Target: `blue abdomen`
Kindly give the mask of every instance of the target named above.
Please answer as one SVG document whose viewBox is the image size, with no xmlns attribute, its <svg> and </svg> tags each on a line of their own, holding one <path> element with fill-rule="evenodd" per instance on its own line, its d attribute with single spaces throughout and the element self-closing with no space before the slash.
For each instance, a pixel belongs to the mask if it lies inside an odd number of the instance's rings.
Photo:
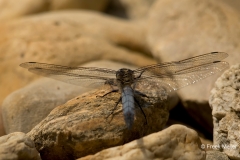
<svg viewBox="0 0 240 160">
<path fill-rule="evenodd" d="M 132 88 L 128 86 L 127 86 L 123 88 L 122 93 L 122 97 L 123 113 L 125 122 L 128 128 L 131 128 L 133 124 L 134 120 L 135 111 L 134 108 L 134 94 Z"/>
</svg>

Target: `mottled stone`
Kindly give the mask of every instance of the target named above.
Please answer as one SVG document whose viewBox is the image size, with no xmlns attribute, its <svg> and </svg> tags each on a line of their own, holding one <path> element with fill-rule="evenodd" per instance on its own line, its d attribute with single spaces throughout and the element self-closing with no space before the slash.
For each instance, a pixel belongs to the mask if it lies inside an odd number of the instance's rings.
<svg viewBox="0 0 240 160">
<path fill-rule="evenodd" d="M 219 145 L 219 150 L 223 151 L 228 155 L 230 159 L 240 159 L 240 145 L 239 147 L 240 141 L 240 120 L 239 116 L 240 106 L 240 64 L 232 65 L 229 70 L 225 71 L 223 75 L 216 81 L 215 86 L 212 90 L 209 102 L 212 108 L 212 113 L 214 121 L 214 145 Z"/>
<path fill-rule="evenodd" d="M 16 132 L 0 137 L 0 160 L 41 160 L 40 156 L 36 149 L 34 145 L 34 142 L 27 136 L 24 133 L 20 132 Z"/>
<path fill-rule="evenodd" d="M 130 141 L 160 130 L 165 126 L 168 118 L 168 106 L 166 102 L 159 99 L 143 97 L 138 97 L 140 103 L 147 118 L 147 126 L 145 123 L 145 119 L 140 109 L 136 105 L 136 114 L 133 126 L 130 130 L 126 127 L 122 112 L 122 106 L 120 103 L 114 112 L 114 114 L 110 115 L 113 108 L 120 97 L 120 93 L 111 93 L 105 96 L 102 96 L 108 92 L 109 92 L 109 87 L 105 86 L 101 89 L 83 94 L 69 101 L 65 104 L 57 107 L 41 122 L 30 131 L 28 135 L 35 143 L 36 147 L 40 153 L 42 158 L 45 160 L 55 159 L 62 160 L 77 158 L 91 154 L 93 154 L 103 149 L 123 144 Z"/>
<path fill-rule="evenodd" d="M 166 159 L 172 159 L 201 160 L 205 160 L 205 152 L 199 148 L 200 142 L 198 135 L 195 131 L 184 126 L 180 125 L 174 125 L 164 130 L 156 133 L 154 133 L 142 138 L 120 146 L 115 147 L 104 150 L 94 155 L 90 155 L 77 160 L 112 160 L 116 159 L 121 160 L 135 160 Z"/>
</svg>

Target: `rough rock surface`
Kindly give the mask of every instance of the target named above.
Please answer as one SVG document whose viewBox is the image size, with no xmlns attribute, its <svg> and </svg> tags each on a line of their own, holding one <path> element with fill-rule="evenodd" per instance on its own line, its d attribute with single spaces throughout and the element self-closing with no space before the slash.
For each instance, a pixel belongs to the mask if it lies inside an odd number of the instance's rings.
<svg viewBox="0 0 240 160">
<path fill-rule="evenodd" d="M 130 141 L 160 130 L 165 126 L 168 118 L 168 107 L 166 102 L 155 98 L 146 98 L 140 99 L 140 103 L 146 115 L 148 124 L 146 125 L 144 116 L 138 107 L 136 107 L 136 114 L 134 123 L 131 130 L 127 129 L 124 120 L 122 112 L 122 105 L 119 104 L 113 115 L 109 116 L 119 98 L 120 94 L 115 92 L 102 96 L 110 91 L 110 87 L 105 86 L 101 89 L 87 93 L 86 93 L 69 101 L 65 104 L 55 108 L 45 119 L 36 126 L 27 134 L 35 143 L 37 150 L 40 152 L 42 159 L 47 160 L 60 159 L 70 159 L 77 158 L 98 152 L 103 149 L 123 144 Z"/>
<path fill-rule="evenodd" d="M 240 48 L 239 42 L 240 40 L 240 30 L 239 32 L 240 24 L 240 14 L 236 11 L 227 5 L 223 4 L 219 1 L 213 0 L 203 0 L 199 1 L 185 0 L 178 1 L 172 0 L 159 0 L 154 3 L 149 14 L 147 33 L 147 40 L 149 47 L 155 58 L 162 62 L 176 61 L 202 54 L 215 51 L 223 51 L 229 53 L 229 57 L 225 60 L 233 64 L 238 63 L 240 56 L 239 52 Z M 215 81 L 220 74 L 215 75 L 217 76 L 212 76 L 198 83 L 180 90 L 178 92 L 185 107 L 196 121 L 204 127 L 211 133 L 212 127 L 211 111 L 208 102 L 208 98 Z"/>
<path fill-rule="evenodd" d="M 230 160 L 226 154 L 222 152 L 215 150 L 211 151 L 207 151 L 206 154 L 206 160 Z"/>
<path fill-rule="evenodd" d="M 240 106 L 240 64 L 231 66 L 230 70 L 225 71 L 223 75 L 216 81 L 215 86 L 212 90 L 209 102 L 212 108 L 212 113 L 214 121 L 214 145 L 219 145 L 219 150 L 224 152 L 232 159 L 240 159 L 240 145 L 239 147 L 240 141 L 240 120 L 239 116 Z"/>
<path fill-rule="evenodd" d="M 28 15 L 35 14 L 40 12 L 52 10 L 69 9 L 85 9 L 98 10 L 100 11 L 106 8 L 107 5 L 109 0 L 87 0 L 89 1 L 81 0 L 77 0 L 79 1 L 73 0 L 33 0 L 35 1 L 29 0 L 21 0 L 21 5 L 20 5 L 13 0 L 4 1 L 6 0 L 0 0 L 0 10 L 1 12 L 0 17 L 0 21 L 7 21 L 16 18 L 22 17 Z"/>
<path fill-rule="evenodd" d="M 1 90 L 0 95 L 0 104 L 7 95 L 32 81 L 36 77 L 35 75 L 27 76 L 28 72 L 23 70 L 18 64 L 29 61 L 33 61 L 71 66 L 78 66 L 89 61 L 103 59 L 108 60 L 112 60 L 138 66 L 142 66 L 155 63 L 155 61 L 147 57 L 142 55 L 138 52 L 131 50 L 130 48 L 137 50 L 144 50 L 144 46 L 142 28 L 130 22 L 113 18 L 99 13 L 83 11 L 64 11 L 60 12 L 54 12 L 32 16 L 31 16 L 6 23 L 0 25 L 0 53 L 0 86 Z"/>
<path fill-rule="evenodd" d="M 104 150 L 94 155 L 86 156 L 77 160 L 112 160 L 116 159 L 121 160 L 135 160 L 169 159 L 195 160 L 205 160 L 205 152 L 199 148 L 200 142 L 198 135 L 195 131 L 184 126 L 180 125 L 174 125 L 164 130 L 156 133 L 154 133 L 149 135 L 145 137 L 131 142 L 122 146 L 119 146 Z"/>
<path fill-rule="evenodd" d="M 41 160 L 40 156 L 36 149 L 34 145 L 34 142 L 27 136 L 24 133 L 20 132 L 16 132 L 0 137 L 0 160 Z"/>
</svg>

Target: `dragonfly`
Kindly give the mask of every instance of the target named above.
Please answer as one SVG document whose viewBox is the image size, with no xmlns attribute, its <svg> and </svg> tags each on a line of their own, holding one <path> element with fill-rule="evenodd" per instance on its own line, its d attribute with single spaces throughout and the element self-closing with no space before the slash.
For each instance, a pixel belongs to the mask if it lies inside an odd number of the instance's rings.
<svg viewBox="0 0 240 160">
<path fill-rule="evenodd" d="M 121 95 L 114 108 L 122 101 L 122 107 L 124 119 L 127 128 L 131 129 L 133 125 L 135 116 L 135 102 L 141 110 L 146 120 L 146 116 L 135 95 L 149 96 L 149 93 L 154 90 L 160 94 L 163 92 L 167 94 L 189 85 L 197 82 L 216 73 L 220 72 L 228 68 L 229 64 L 222 60 L 228 56 L 228 54 L 224 52 L 211 52 L 190 58 L 178 61 L 167 62 L 144 66 L 133 70 L 125 68 L 122 68 L 116 71 L 108 68 L 88 67 L 74 67 L 34 62 L 27 62 L 20 64 L 20 66 L 29 70 L 30 72 L 72 84 L 81 86 L 95 88 L 104 85 L 110 85 L 112 88 L 117 87 Z"/>
</svg>

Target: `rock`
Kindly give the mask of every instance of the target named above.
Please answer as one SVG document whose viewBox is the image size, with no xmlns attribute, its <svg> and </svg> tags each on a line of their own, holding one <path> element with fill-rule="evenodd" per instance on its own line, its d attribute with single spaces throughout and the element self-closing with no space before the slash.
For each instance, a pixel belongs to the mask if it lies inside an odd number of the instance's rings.
<svg viewBox="0 0 240 160">
<path fill-rule="evenodd" d="M 184 126 L 180 125 L 174 125 L 164 130 L 153 134 L 152 134 L 142 138 L 123 145 L 124 146 L 119 146 L 107 149 L 100 152 L 94 155 L 90 155 L 77 160 L 111 160 L 116 159 L 120 160 L 147 159 L 174 159 L 201 160 L 205 160 L 205 152 L 199 148 L 200 142 L 198 135 L 195 131 Z"/>
<path fill-rule="evenodd" d="M 38 77 L 34 75 L 29 75 L 28 71 L 24 71 L 18 64 L 29 61 L 33 61 L 72 66 L 78 66 L 82 64 L 93 60 L 100 59 L 112 60 L 139 66 L 141 66 L 155 63 L 152 59 L 142 55 L 138 52 L 131 50 L 131 49 L 144 51 L 145 46 L 142 40 L 144 36 L 142 33 L 142 28 L 134 25 L 134 23 L 122 20 L 115 19 L 98 13 L 83 11 L 63 11 L 61 12 L 55 12 L 27 17 L 6 23 L 0 25 L 0 53 L 5 53 L 0 55 L 0 86 L 1 90 L 0 95 L 0 104 L 7 95 L 19 88 L 21 88 Z"/>
<path fill-rule="evenodd" d="M 40 156 L 36 149 L 34 145 L 34 142 L 27 136 L 23 133 L 19 132 L 16 132 L 0 137 L 0 160 L 41 160 Z"/>
<path fill-rule="evenodd" d="M 130 1 L 126 0 L 111 0 L 108 7 L 107 12 L 108 13 L 112 15 L 117 16 L 122 18 L 135 19 L 142 19 L 147 17 L 150 6 L 157 0 L 134 0 Z"/>
<path fill-rule="evenodd" d="M 6 1 L 4 0 L 0 0 L 0 11 L 1 9 L 0 21 L 7 21 L 16 18 L 22 17 L 28 15 L 35 14 L 41 12 L 50 10 L 71 9 L 87 9 L 101 11 L 105 9 L 108 4 L 108 0 L 94 0 L 90 1 L 78 0 L 79 1 L 71 0 L 52 0 L 48 1 L 44 0 L 37 0 L 33 1 L 29 0 L 22 0 L 20 6 L 16 1 L 10 0 Z"/>
<path fill-rule="evenodd" d="M 222 152 L 215 150 L 211 151 L 207 151 L 206 154 L 206 160 L 230 160 L 227 155 Z"/>
<path fill-rule="evenodd" d="M 149 14 L 149 19 L 147 31 L 147 41 L 153 54 L 158 60 L 165 61 L 175 61 L 201 54 L 216 51 L 225 51 L 233 56 L 229 56 L 229 60 L 232 64 L 237 62 L 240 57 L 239 51 L 240 47 L 237 45 L 239 40 L 239 35 L 238 27 L 231 27 L 234 26 L 240 26 L 239 17 L 239 13 L 232 8 L 218 1 L 212 0 L 195 1 L 187 0 L 180 1 L 168 0 L 160 0 L 162 1 L 157 1 L 153 4 Z"/>
<path fill-rule="evenodd" d="M 188 0 L 177 1 L 173 0 L 160 0 L 162 1 L 157 1 L 153 4 L 149 14 L 147 33 L 147 41 L 152 52 L 155 58 L 162 62 L 176 61 L 202 54 L 215 51 L 223 51 L 229 53 L 227 60 L 230 64 L 234 64 L 238 62 L 240 58 L 240 46 L 238 44 L 240 40 L 240 33 L 238 28 L 240 28 L 239 13 L 234 9 L 224 4 L 219 1 L 211 0 L 196 1 Z M 218 73 L 216 76 L 212 76 L 196 84 L 187 87 L 178 91 L 178 93 L 185 107 L 189 112 L 190 115 L 209 132 L 211 132 L 213 125 L 212 127 L 211 111 L 208 102 L 209 95 L 214 83 L 219 75 Z"/>
<path fill-rule="evenodd" d="M 122 112 L 122 106 L 120 103 L 114 112 L 113 117 L 109 116 L 120 96 L 120 93 L 112 93 L 102 96 L 111 90 L 109 87 L 105 86 L 101 89 L 89 92 L 79 96 L 69 101 L 65 104 L 57 107 L 42 121 L 37 125 L 27 134 L 35 143 L 37 150 L 40 152 L 42 159 L 46 160 L 51 159 L 65 160 L 70 159 L 74 159 L 91 154 L 93 154 L 103 149 L 123 144 L 130 141 L 160 130 L 165 126 L 168 118 L 168 106 L 166 102 L 158 99 L 142 97 L 140 103 L 146 115 L 148 124 L 145 124 L 145 119 L 141 111 L 137 106 L 135 120 L 132 128 L 130 129 L 126 128 Z"/>
<path fill-rule="evenodd" d="M 212 109 L 212 113 L 214 121 L 213 120 L 214 126 L 214 145 L 218 145 L 220 146 L 219 150 L 221 150 L 227 154 L 230 159 L 239 159 L 240 157 L 239 151 L 240 151 L 239 145 L 240 141 L 239 131 L 240 125 L 239 113 L 240 109 L 240 64 L 232 65 L 229 70 L 225 71 L 223 75 L 216 81 L 215 86 L 212 90 L 209 100 L 210 105 Z"/>
<path fill-rule="evenodd" d="M 27 133 L 43 119 L 49 114 L 51 110 L 57 106 L 65 103 L 69 100 L 73 98 L 82 93 L 86 92 L 89 89 L 72 85 L 47 78 L 43 78 L 39 80 L 26 86 L 10 94 L 4 101 L 2 105 L 2 112 L 4 127 L 7 134 L 14 132 L 22 132 Z"/>
</svg>

